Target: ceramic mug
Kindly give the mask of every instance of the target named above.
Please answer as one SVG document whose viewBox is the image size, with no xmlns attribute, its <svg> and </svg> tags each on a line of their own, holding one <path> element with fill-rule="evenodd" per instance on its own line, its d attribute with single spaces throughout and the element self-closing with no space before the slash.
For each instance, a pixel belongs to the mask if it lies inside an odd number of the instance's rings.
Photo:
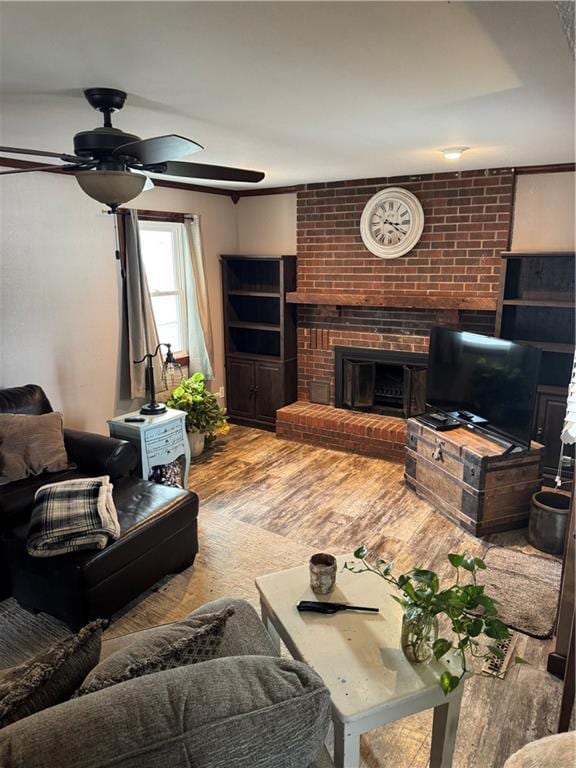
<svg viewBox="0 0 576 768">
<path fill-rule="evenodd" d="M 334 588 L 336 579 L 337 563 L 336 558 L 332 555 L 324 553 L 317 553 L 312 556 L 309 563 L 310 569 L 310 584 L 313 591 L 317 594 L 325 595 L 331 592 Z"/>
</svg>

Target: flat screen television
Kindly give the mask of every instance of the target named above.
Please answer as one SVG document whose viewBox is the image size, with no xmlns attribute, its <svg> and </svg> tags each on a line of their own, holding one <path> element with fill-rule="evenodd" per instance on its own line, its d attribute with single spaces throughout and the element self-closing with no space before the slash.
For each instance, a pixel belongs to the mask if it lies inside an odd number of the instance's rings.
<svg viewBox="0 0 576 768">
<path fill-rule="evenodd" d="M 530 445 L 540 361 L 540 350 L 502 339 L 435 326 L 431 332 L 427 381 L 427 403 L 431 407 L 457 419 L 461 422 L 504 438 L 513 443 L 525 446 Z"/>
</svg>

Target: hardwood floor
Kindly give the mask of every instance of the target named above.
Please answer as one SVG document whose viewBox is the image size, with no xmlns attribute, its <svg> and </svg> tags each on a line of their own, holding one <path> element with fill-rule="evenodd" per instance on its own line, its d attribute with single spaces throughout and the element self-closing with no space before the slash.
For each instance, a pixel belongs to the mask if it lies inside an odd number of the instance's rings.
<svg viewBox="0 0 576 768">
<path fill-rule="evenodd" d="M 364 542 L 374 554 L 394 560 L 399 571 L 418 565 L 446 574 L 450 570 L 445 554 L 466 550 L 481 556 L 486 550 L 486 543 L 460 530 L 403 485 L 403 466 L 380 460 L 293 443 L 264 431 L 234 426 L 221 446 L 216 446 L 193 463 L 189 485 L 201 498 L 201 548 L 210 541 L 209 519 L 233 520 L 279 535 L 296 546 L 306 544 L 321 552 L 346 553 Z M 555 732 L 562 684 L 544 670 L 551 643 L 519 635 L 517 651 L 530 665 L 513 667 L 505 681 L 477 677 L 467 682 L 453 768 L 501 768 L 507 757 L 525 743 Z M 373 731 L 362 738 L 362 765 L 366 768 L 427 768 L 432 715 L 425 713 Z M 502 535 L 502 543 L 531 550 L 521 532 Z M 230 549 L 229 569 L 243 568 L 240 555 Z M 277 570 L 274 566 L 274 552 L 269 552 L 270 571 Z M 499 542 L 498 535 L 489 540 Z"/>
</svg>

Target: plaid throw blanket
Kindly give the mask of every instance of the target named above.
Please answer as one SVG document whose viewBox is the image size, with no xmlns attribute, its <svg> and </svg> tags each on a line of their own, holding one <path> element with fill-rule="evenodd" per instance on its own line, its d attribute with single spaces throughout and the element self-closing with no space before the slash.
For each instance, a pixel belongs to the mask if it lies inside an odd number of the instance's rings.
<svg viewBox="0 0 576 768">
<path fill-rule="evenodd" d="M 42 486 L 36 493 L 27 543 L 27 551 L 33 557 L 49 557 L 89 549 L 103 549 L 109 542 L 120 538 L 120 529 L 116 511 L 112 496 L 113 487 L 108 476 L 94 478 L 76 479 Z"/>
</svg>

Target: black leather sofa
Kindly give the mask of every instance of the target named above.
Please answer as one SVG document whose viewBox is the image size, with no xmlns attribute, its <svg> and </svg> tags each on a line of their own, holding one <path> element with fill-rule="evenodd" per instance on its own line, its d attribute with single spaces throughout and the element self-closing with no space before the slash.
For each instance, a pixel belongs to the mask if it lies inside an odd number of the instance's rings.
<svg viewBox="0 0 576 768">
<path fill-rule="evenodd" d="M 64 621 L 75 629 L 92 619 L 109 617 L 166 574 L 180 571 L 192 564 L 198 550 L 197 529 L 198 497 L 194 493 L 145 481 L 130 474 L 136 466 L 138 458 L 136 448 L 126 441 L 65 428 L 64 435 L 67 452 L 76 469 L 42 475 L 0 486 L 0 598 L 12 595 L 28 610 L 46 612 Z M 31 558 L 26 551 L 26 537 L 36 489 L 45 483 L 108 474 L 114 485 L 113 495 L 121 529 L 121 537 L 102 550 L 45 558 Z M 36 385 L 25 386 L 0 390 L 0 413 L 43 414 L 53 410 L 42 388 Z"/>
</svg>

